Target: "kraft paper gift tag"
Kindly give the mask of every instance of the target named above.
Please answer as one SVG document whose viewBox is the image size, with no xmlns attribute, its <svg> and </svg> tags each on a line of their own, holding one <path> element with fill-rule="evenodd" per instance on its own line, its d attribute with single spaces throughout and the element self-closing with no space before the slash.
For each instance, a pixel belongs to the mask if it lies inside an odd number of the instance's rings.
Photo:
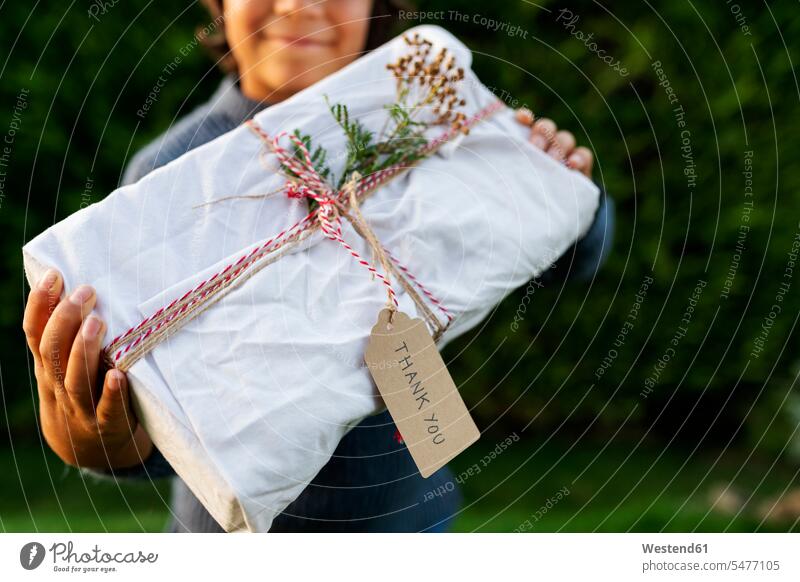
<svg viewBox="0 0 800 582">
<path fill-rule="evenodd" d="M 390 310 L 385 309 L 380 312 L 377 323 L 372 330 L 365 355 L 365 361 L 382 397 L 422 476 L 427 478 L 477 440 L 480 433 L 468 411 L 424 322 L 420 319 L 412 319 L 402 312 L 395 312 L 390 324 Z"/>
</svg>

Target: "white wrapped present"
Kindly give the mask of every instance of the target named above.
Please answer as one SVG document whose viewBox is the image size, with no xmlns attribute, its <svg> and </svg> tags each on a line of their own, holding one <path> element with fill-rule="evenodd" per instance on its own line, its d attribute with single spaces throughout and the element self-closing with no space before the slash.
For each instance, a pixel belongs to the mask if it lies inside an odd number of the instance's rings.
<svg viewBox="0 0 800 582">
<path fill-rule="evenodd" d="M 266 254 L 268 261 L 151 348 L 127 368 L 136 412 L 158 449 L 226 531 L 267 531 L 274 517 L 296 498 L 329 459 L 342 437 L 365 417 L 384 409 L 363 360 L 367 338 L 387 297 L 381 285 L 340 245 L 313 229 L 297 243 Z M 375 236 L 401 267 L 425 288 L 419 293 L 441 324 L 453 318 L 439 340 L 439 347 L 477 325 L 506 295 L 543 271 L 591 226 L 600 193 L 590 181 L 528 144 L 528 130 L 515 120 L 513 111 L 503 106 L 411 168 L 394 177 L 362 200 L 359 208 Z M 97 314 L 108 323 L 107 340 L 123 334 L 216 274 L 218 283 L 242 257 L 249 257 L 268 240 L 305 219 L 309 202 L 277 194 L 287 180 L 274 153 L 251 127 L 241 126 L 54 225 L 22 248 L 28 280 L 34 286 L 49 266 L 62 272 L 67 291 L 84 282 L 97 288 Z M 406 44 L 398 38 L 254 118 L 256 126 L 271 136 L 298 128 L 331 153 L 343 151 L 345 141 L 324 100 L 348 104 L 350 115 L 378 133 L 387 117 L 384 105 L 395 101 L 396 82 L 385 66 L 406 52 Z M 496 98 L 469 69 L 470 52 L 441 27 L 423 26 L 413 29 L 438 47 L 446 47 L 466 69 L 460 90 L 468 115 L 493 107 Z M 342 237 L 367 263 L 374 257 L 370 246 L 348 221 L 342 221 Z M 412 316 L 424 316 L 410 292 L 394 284 L 399 309 Z M 334 155 L 328 162 L 335 169 L 344 163 Z"/>
</svg>

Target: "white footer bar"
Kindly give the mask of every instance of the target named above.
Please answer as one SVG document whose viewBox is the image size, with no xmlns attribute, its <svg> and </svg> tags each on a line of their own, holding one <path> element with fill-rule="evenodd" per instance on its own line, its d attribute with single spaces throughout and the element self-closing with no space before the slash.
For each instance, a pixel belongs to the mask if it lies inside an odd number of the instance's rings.
<svg viewBox="0 0 800 582">
<path fill-rule="evenodd" d="M 123 580 L 166 580 L 171 576 L 189 575 L 202 576 L 203 581 L 275 580 L 279 579 L 368 581 L 372 582 L 459 579 L 498 582 L 509 580 L 737 580 L 800 580 L 800 537 L 795 534 L 340 534 L 233 535 L 213 534 L 31 534 L 0 534 L 0 580 L 84 579 Z"/>
</svg>

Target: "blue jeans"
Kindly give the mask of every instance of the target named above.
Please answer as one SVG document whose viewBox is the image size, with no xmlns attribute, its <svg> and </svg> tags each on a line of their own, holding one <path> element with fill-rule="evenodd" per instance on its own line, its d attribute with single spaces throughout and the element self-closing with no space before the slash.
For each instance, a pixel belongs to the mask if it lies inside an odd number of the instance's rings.
<svg viewBox="0 0 800 582">
<path fill-rule="evenodd" d="M 345 436 L 338 446 L 333 456 L 298 498 L 287 507 L 273 522 L 271 532 L 307 531 L 320 532 L 399 532 L 446 531 L 461 504 L 461 493 L 455 489 L 438 496 L 425 494 L 435 490 L 444 491 L 444 485 L 455 480 L 452 471 L 446 466 L 427 479 L 421 477 L 405 444 L 396 438 L 396 428 L 390 414 L 386 411 L 365 419 Z"/>
</svg>

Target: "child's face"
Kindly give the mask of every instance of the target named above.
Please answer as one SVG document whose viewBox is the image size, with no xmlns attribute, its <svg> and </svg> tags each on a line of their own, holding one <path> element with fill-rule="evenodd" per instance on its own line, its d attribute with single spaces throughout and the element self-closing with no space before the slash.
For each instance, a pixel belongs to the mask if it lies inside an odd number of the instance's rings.
<svg viewBox="0 0 800 582">
<path fill-rule="evenodd" d="M 224 0 L 225 33 L 239 72 L 241 89 L 249 98 L 260 100 L 279 101 L 314 83 L 356 59 L 365 48 L 372 10 L 372 0 Z"/>
</svg>

